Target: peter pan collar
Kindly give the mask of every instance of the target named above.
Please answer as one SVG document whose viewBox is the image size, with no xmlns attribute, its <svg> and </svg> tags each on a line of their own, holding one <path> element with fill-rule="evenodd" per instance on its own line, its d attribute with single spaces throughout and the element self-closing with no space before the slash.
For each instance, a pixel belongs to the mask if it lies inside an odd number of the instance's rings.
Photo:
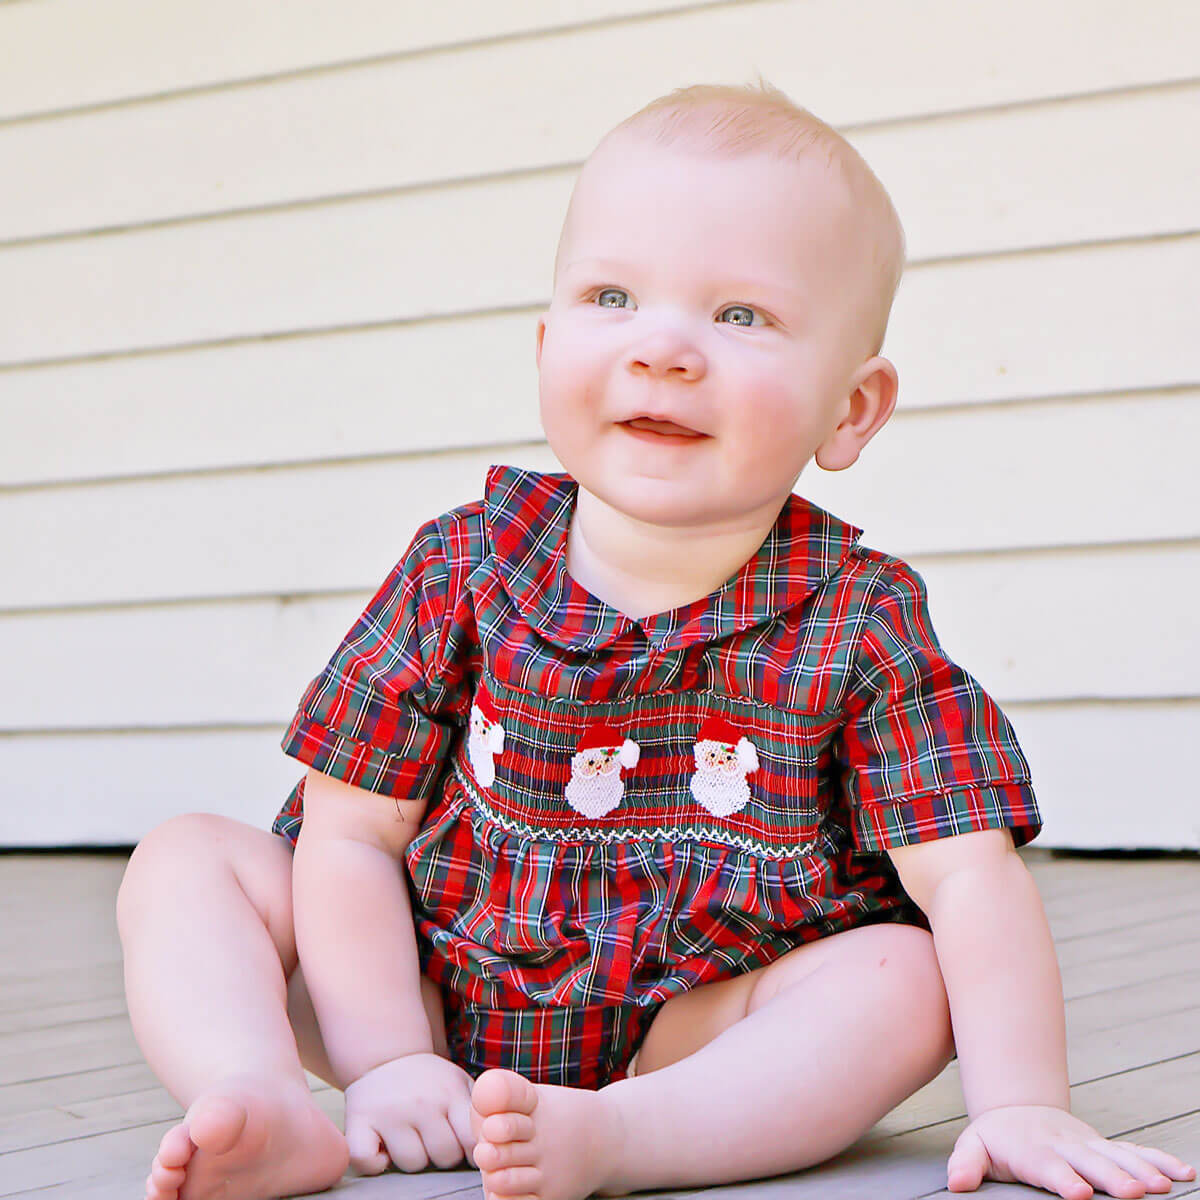
<svg viewBox="0 0 1200 1200">
<path fill-rule="evenodd" d="M 575 479 L 564 473 L 543 473 L 507 465 L 491 465 L 486 476 L 485 519 L 497 568 L 506 590 L 520 614 L 543 638 L 567 650 L 596 650 L 635 630 L 658 650 L 673 650 L 698 642 L 713 641 L 770 620 L 806 599 L 840 567 L 863 532 L 797 495 L 790 494 L 760 549 L 733 577 L 711 594 L 679 608 L 634 620 L 592 594 L 570 576 L 566 564 L 567 537 L 578 489 Z"/>
</svg>

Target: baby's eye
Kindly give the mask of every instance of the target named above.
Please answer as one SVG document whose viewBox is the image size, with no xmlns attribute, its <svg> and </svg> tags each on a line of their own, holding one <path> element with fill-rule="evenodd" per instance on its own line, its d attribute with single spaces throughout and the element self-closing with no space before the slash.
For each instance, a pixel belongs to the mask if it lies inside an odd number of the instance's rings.
<svg viewBox="0 0 1200 1200">
<path fill-rule="evenodd" d="M 627 306 L 620 302 L 620 298 L 629 299 L 628 294 L 622 289 L 609 287 L 601 289 L 594 297 L 601 307 L 620 308 Z M 614 301 L 606 298 L 619 298 Z"/>
<path fill-rule="evenodd" d="M 731 305 L 722 310 L 721 317 L 728 313 L 740 314 L 726 323 L 748 326 L 752 326 L 757 310 L 743 305 Z"/>
</svg>

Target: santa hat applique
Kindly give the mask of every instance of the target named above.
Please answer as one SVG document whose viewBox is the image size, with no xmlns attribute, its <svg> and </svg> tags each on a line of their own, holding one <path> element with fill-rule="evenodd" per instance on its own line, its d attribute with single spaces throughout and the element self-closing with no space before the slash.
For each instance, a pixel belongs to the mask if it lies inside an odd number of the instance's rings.
<svg viewBox="0 0 1200 1200">
<path fill-rule="evenodd" d="M 748 773 L 758 770 L 759 762 L 755 747 L 730 721 L 720 715 L 708 716 L 701 726 L 698 737 L 698 742 L 711 741 L 723 744 L 735 749 L 738 761 L 743 770 Z"/>
<path fill-rule="evenodd" d="M 577 751 L 581 753 L 595 749 L 619 749 L 618 757 L 621 766 L 628 769 L 636 766 L 640 757 L 640 748 L 637 743 L 621 734 L 611 727 L 600 725 L 588 729 L 580 741 Z"/>
</svg>

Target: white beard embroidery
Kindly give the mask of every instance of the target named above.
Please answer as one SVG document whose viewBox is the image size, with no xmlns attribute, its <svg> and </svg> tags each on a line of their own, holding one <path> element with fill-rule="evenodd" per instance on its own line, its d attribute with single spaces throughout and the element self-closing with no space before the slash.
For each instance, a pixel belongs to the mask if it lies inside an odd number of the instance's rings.
<svg viewBox="0 0 1200 1200">
<path fill-rule="evenodd" d="M 468 737 L 467 748 L 468 757 L 479 785 L 486 788 L 491 787 L 495 780 L 494 757 L 487 736 L 471 730 Z"/>
<path fill-rule="evenodd" d="M 697 801 L 714 816 L 724 817 L 740 810 L 749 802 L 751 794 L 744 771 L 739 768 L 734 773 L 718 767 L 714 768 L 698 765 L 690 784 L 690 790 Z"/>
<path fill-rule="evenodd" d="M 505 730 L 499 721 L 489 721 L 479 709 L 477 705 L 473 705 L 470 716 L 467 741 L 467 755 L 479 786 L 489 789 L 495 782 L 494 756 L 504 751 Z"/>
<path fill-rule="evenodd" d="M 604 761 L 601 756 L 590 757 L 590 752 L 584 751 L 573 756 L 571 764 L 571 778 L 565 789 L 565 799 L 575 810 L 590 818 L 602 816 L 618 806 L 623 798 L 624 787 L 620 777 L 621 763 L 615 757 L 605 766 L 597 766 Z"/>
</svg>

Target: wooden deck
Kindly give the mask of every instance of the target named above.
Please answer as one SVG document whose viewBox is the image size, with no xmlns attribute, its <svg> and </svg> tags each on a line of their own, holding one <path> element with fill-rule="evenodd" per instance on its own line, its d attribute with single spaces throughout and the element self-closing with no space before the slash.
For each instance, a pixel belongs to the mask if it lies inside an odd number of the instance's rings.
<svg viewBox="0 0 1200 1200">
<path fill-rule="evenodd" d="M 154 1078 L 137 1050 L 124 1004 L 120 948 L 113 906 L 127 857 L 120 853 L 0 853 L 0 1195 L 79 1200 L 138 1200 L 158 1141 L 182 1112 Z M 1138 858 L 1067 857 L 1029 848 L 1021 852 L 1041 887 L 1062 964 L 1067 1004 L 1073 1111 L 1103 1132 L 1161 1147 L 1200 1165 L 1200 860 L 1193 856 Z M 888 1116 L 852 1149 L 829 1163 L 800 1174 L 705 1191 L 715 1200 L 740 1192 L 739 1200 L 826 1197 L 836 1200 L 912 1200 L 953 1195 L 944 1190 L 946 1159 L 965 1121 L 956 1063 Z M 344 1178 L 334 1192 L 358 1200 L 423 1200 L 452 1195 L 468 1200 L 481 1198 L 478 1173 L 466 1170 Z M 320 1106 L 341 1125 L 342 1094 L 311 1077 Z M 987 1183 L 976 1194 L 1012 1198 L 1049 1195 L 1033 1188 Z M 1200 1194 L 1200 1181 L 1175 1184 L 1170 1197 Z"/>
</svg>

